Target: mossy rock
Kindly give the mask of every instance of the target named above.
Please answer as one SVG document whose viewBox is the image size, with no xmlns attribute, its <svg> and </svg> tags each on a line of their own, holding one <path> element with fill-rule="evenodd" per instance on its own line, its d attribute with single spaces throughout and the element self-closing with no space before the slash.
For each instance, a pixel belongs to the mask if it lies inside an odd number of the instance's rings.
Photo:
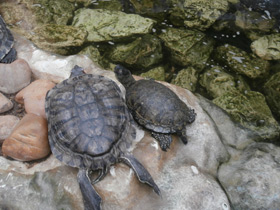
<svg viewBox="0 0 280 210">
<path fill-rule="evenodd" d="M 215 98 L 221 96 L 227 92 L 229 91 L 233 91 L 234 90 L 243 92 L 247 90 L 251 90 L 249 86 L 242 77 L 243 76 L 234 76 L 226 72 L 221 68 L 223 67 L 215 66 L 210 69 L 206 70 L 203 74 L 201 74 L 199 82 L 201 86 L 205 88 L 206 89 L 208 94 L 213 98 Z"/>
<path fill-rule="evenodd" d="M 160 40 L 155 36 L 148 34 L 146 35 L 138 38 L 132 42 L 127 44 L 116 44 L 106 53 L 106 57 L 108 57 L 112 62 L 117 63 L 121 63 L 127 66 L 130 66 L 140 70 L 149 68 L 158 63 L 161 62 L 163 56 L 162 53 L 162 49 Z"/>
<path fill-rule="evenodd" d="M 189 68 L 182 69 L 178 72 L 177 76 L 173 79 L 171 83 L 176 85 L 187 89 L 193 92 L 195 91 L 198 79 L 198 74 L 197 70 L 192 67 L 187 67 Z"/>
<path fill-rule="evenodd" d="M 238 122 L 245 127 L 250 129 L 256 132 L 264 140 L 274 140 L 278 138 L 280 133 L 280 127 L 278 123 L 274 118 L 266 102 L 265 97 L 261 93 L 252 91 L 248 91 L 244 93 L 237 91 L 229 91 L 221 96 L 214 99 L 213 102 L 217 105 L 223 109 L 237 122 Z"/>
<path fill-rule="evenodd" d="M 273 114 L 274 112 L 280 121 L 280 72 L 279 72 L 275 74 L 271 76 L 271 77 L 265 84 L 263 90 L 264 88 L 265 95 L 268 103 L 273 112 Z"/>
<path fill-rule="evenodd" d="M 208 38 L 205 34 L 201 32 L 184 29 L 169 28 L 158 36 L 164 41 L 164 45 L 170 53 L 172 62 L 177 65 L 186 66 L 191 66 L 198 70 L 198 71 L 202 70 L 205 66 L 207 61 L 208 60 L 213 49 L 214 43 L 214 39 Z"/>
<path fill-rule="evenodd" d="M 266 74 L 268 74 L 268 70 L 269 64 L 268 62 L 259 58 L 253 54 L 250 54 L 234 46 L 228 44 L 224 44 L 226 45 L 220 46 L 215 50 L 214 57 L 222 64 L 223 64 L 227 65 L 230 69 L 238 74 L 241 74 L 246 76 L 252 79 L 260 78 Z"/>
<path fill-rule="evenodd" d="M 165 70 L 163 66 L 159 66 L 154 68 L 153 68 L 149 70 L 146 72 L 140 74 L 141 77 L 148 78 L 161 81 L 165 81 Z"/>
<path fill-rule="evenodd" d="M 87 39 L 88 42 L 93 42 L 116 41 L 126 39 L 131 36 L 148 34 L 152 29 L 155 21 L 151 19 L 142 17 L 139 15 L 131 14 L 127 14 L 123 12 L 118 11 L 114 11 L 102 9 L 93 9 L 81 8 L 76 11 L 75 14 L 72 25 L 76 27 L 83 27 L 89 32 Z"/>
</svg>

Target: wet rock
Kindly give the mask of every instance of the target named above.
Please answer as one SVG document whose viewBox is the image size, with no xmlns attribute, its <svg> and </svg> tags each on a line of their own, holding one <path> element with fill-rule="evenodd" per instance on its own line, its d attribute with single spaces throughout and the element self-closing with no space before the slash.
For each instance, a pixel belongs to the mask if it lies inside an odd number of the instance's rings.
<svg viewBox="0 0 280 210">
<path fill-rule="evenodd" d="M 269 108 L 266 103 L 265 98 L 261 93 L 253 91 L 247 91 L 244 93 L 237 91 L 228 91 L 223 95 L 214 99 L 213 102 L 217 105 L 223 109 L 231 116 L 234 121 L 239 122 L 243 126 L 254 131 L 261 136 L 263 140 L 275 140 L 279 136 L 280 132 L 280 127 L 276 120 L 274 119 L 272 114 Z"/>
<path fill-rule="evenodd" d="M 258 39 L 251 44 L 251 48 L 254 53 L 260 57 L 265 60 L 280 60 L 280 34 L 273 34 L 265 36 L 264 36 Z"/>
<path fill-rule="evenodd" d="M 172 0 L 173 7 L 171 12 L 171 16 L 170 18 L 173 24 L 178 25 L 184 25 L 188 28 L 192 28 L 201 30 L 205 30 L 211 26 L 219 17 L 227 12 L 229 5 L 227 0 L 199 0 L 201 1 L 193 0 Z"/>
<path fill-rule="evenodd" d="M 168 28 L 164 31 L 159 36 L 163 41 L 165 46 L 171 55 L 171 61 L 182 66 L 193 66 L 196 70 L 201 70 L 204 68 L 207 61 L 213 49 L 214 42 L 211 38 L 207 38 L 205 34 L 201 32 L 183 29 Z"/>
<path fill-rule="evenodd" d="M 161 62 L 163 56 L 162 53 L 162 49 L 160 39 L 159 40 L 156 36 L 150 35 L 149 34 L 142 37 L 137 38 L 136 40 L 128 44 L 116 44 L 112 49 L 108 51 L 107 57 L 115 63 L 120 63 L 140 69 L 145 69 L 150 67 L 160 62 Z"/>
<path fill-rule="evenodd" d="M 199 81 L 201 86 L 202 86 L 206 89 L 208 94 L 213 98 L 215 98 L 221 96 L 227 92 L 228 91 L 237 90 L 242 92 L 250 90 L 249 86 L 242 77 L 243 76 L 238 76 L 234 77 L 234 76 L 230 74 L 225 72 L 221 67 L 217 66 L 215 66 L 210 69 L 206 70 L 201 76 Z"/>
<path fill-rule="evenodd" d="M 9 110 L 13 108 L 13 103 L 6 97 L 1 93 L 0 94 L 0 114 Z"/>
<path fill-rule="evenodd" d="M 146 72 L 140 74 L 141 77 L 155 79 L 153 80 L 165 81 L 165 70 L 163 66 L 160 66 L 149 70 Z"/>
<path fill-rule="evenodd" d="M 280 205 L 280 185 L 279 178 L 280 174 L 279 170 L 280 164 L 280 149 L 272 144 L 264 143 L 254 143 L 247 147 L 244 151 L 238 158 L 232 159 L 227 163 L 222 164 L 219 170 L 218 177 L 225 190 L 234 209 L 278 209 Z"/>
<path fill-rule="evenodd" d="M 265 83 L 264 88 L 265 96 L 268 103 L 273 113 L 275 113 L 280 119 L 280 72 L 278 72 L 270 77 L 270 79 Z"/>
<path fill-rule="evenodd" d="M 122 7 L 121 1 L 117 0 L 103 1 L 99 1 L 95 2 L 97 1 L 88 0 L 84 0 L 82 1 L 87 1 L 88 3 L 84 6 L 89 6 L 89 4 L 92 8 L 97 9 L 104 9 L 108 10 L 121 11 L 123 10 L 123 5 Z"/>
<path fill-rule="evenodd" d="M 0 116 L 0 140 L 4 140 L 5 139 L 10 135 L 12 131 L 18 123 L 21 120 L 17 117 L 12 115 L 3 115 L 5 116 Z"/>
<path fill-rule="evenodd" d="M 83 55 L 61 56 L 52 54 L 39 49 L 35 47 L 32 43 L 21 36 L 15 34 L 15 38 L 17 41 L 15 45 L 18 54 L 18 58 L 21 58 L 27 61 L 31 68 L 36 78 L 50 80 L 57 83 L 67 78 L 69 78 L 71 69 L 76 65 L 78 65 L 84 68 L 85 72 L 89 73 L 93 71 L 98 72 L 104 71 L 94 64 L 88 57 Z"/>
<path fill-rule="evenodd" d="M 87 35 L 87 31 L 84 29 L 71 26 L 51 24 L 44 24 L 46 25 L 39 26 L 34 29 L 30 37 L 28 37 L 31 41 L 39 47 L 47 51 L 59 54 L 64 54 L 62 55 L 69 54 L 70 51 L 71 52 L 72 47 L 78 47 L 82 45 L 86 39 Z"/>
<path fill-rule="evenodd" d="M 249 54 L 246 52 L 234 46 L 226 44 L 217 48 L 214 55 L 217 60 L 223 64 L 227 65 L 230 69 L 238 74 L 241 74 L 253 79 L 259 78 L 268 73 L 268 69 L 269 63 L 257 57 L 253 54 Z"/>
<path fill-rule="evenodd" d="M 40 79 L 36 80 L 29 85 L 23 89 L 15 96 L 15 100 L 19 103 L 24 104 L 25 110 L 28 113 L 32 113 L 43 117 L 46 118 L 45 111 L 45 97 L 47 92 L 55 86 L 55 83 L 52 82 L 48 80 L 44 80 Z"/>
<path fill-rule="evenodd" d="M 28 161 L 40 159 L 46 157 L 50 153 L 50 149 L 48 141 L 47 132 L 48 134 L 47 127 L 47 121 L 43 117 L 32 114 L 26 114 L 17 125 L 13 130 L 9 137 L 5 140 L 2 146 L 2 151 L 4 156 L 10 157 L 17 160 L 24 161 Z"/>
<path fill-rule="evenodd" d="M 198 78 L 198 74 L 197 70 L 192 67 L 188 67 L 188 68 L 180 70 L 177 75 L 175 79 L 173 79 L 171 83 L 181 87 L 184 88 L 185 88 L 193 92 L 195 91 Z"/>
<path fill-rule="evenodd" d="M 152 28 L 155 23 L 152 19 L 142 17 L 138 15 L 131 14 L 127 14 L 122 12 L 99 9 L 80 9 L 75 12 L 75 16 L 73 20 L 73 26 L 79 27 L 82 26 L 88 31 L 88 35 L 87 40 L 91 42 L 111 41 L 114 40 L 128 37 L 133 35 L 137 35 L 146 34 L 150 32 Z"/>
<path fill-rule="evenodd" d="M 0 91 L 4 93 L 11 94 L 16 92 L 20 90 L 29 84 L 31 79 L 31 70 L 28 64 L 25 60 L 21 59 L 17 59 L 17 60 L 13 62 L 10 64 L 0 64 Z"/>
</svg>

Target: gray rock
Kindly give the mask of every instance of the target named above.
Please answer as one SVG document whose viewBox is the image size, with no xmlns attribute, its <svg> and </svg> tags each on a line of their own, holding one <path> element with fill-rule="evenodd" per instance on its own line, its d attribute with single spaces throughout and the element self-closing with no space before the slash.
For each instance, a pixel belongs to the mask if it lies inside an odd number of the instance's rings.
<svg viewBox="0 0 280 210">
<path fill-rule="evenodd" d="M 249 209 L 253 210 L 266 209 L 279 209 L 280 203 L 280 173 L 279 169 L 280 165 L 280 148 L 268 143 L 253 143 L 245 149 L 241 155 L 237 158 L 232 159 L 227 163 L 222 164 L 218 173 L 218 178 L 226 191 L 230 201 L 234 209 Z"/>
<path fill-rule="evenodd" d="M 155 21 L 151 19 L 142 17 L 138 15 L 131 14 L 127 14 L 119 11 L 114 11 L 99 9 L 88 9 L 82 8 L 84 9 L 78 9 L 75 13 L 73 21 L 73 26 L 77 27 L 82 26 L 88 31 L 88 35 L 87 40 L 91 42 L 111 41 L 135 35 L 147 34 L 151 31 Z"/>
<path fill-rule="evenodd" d="M 1 93 L 0 94 L 0 114 L 9 110 L 13 108 L 13 104 L 11 100 L 10 100 Z"/>
<path fill-rule="evenodd" d="M 23 88 L 29 84 L 31 80 L 31 70 L 28 64 L 25 60 L 19 59 L 18 59 L 10 64 L 0 64 L 0 91 L 4 93 L 10 94 L 15 93 Z"/>
<path fill-rule="evenodd" d="M 12 115 L 3 115 L 5 116 L 0 116 L 0 140 L 4 140 L 5 139 L 10 135 L 12 131 L 18 123 L 21 120 L 17 117 Z"/>
</svg>

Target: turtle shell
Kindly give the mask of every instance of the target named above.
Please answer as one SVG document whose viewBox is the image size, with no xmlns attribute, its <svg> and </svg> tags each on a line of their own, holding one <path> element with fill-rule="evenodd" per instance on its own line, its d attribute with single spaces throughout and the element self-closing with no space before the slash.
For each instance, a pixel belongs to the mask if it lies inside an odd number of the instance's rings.
<svg viewBox="0 0 280 210">
<path fill-rule="evenodd" d="M 175 93 L 168 88 L 161 84 L 152 80 L 139 80 L 134 83 L 127 89 L 126 96 L 126 102 L 128 107 L 131 111 L 133 116 L 138 122 L 138 123 L 147 128 L 156 132 L 163 133 L 174 133 L 183 129 L 185 125 L 193 121 L 195 116 L 194 112 L 182 101 L 179 98 Z"/>
<path fill-rule="evenodd" d="M 101 169 L 106 165 L 115 163 L 118 156 L 127 143 L 126 140 L 129 133 L 135 132 L 130 123 L 131 118 L 128 110 L 121 95 L 121 91 L 115 82 L 102 76 L 85 74 L 72 77 L 57 85 L 47 93 L 46 102 L 46 114 L 48 121 L 48 125 L 49 141 L 52 152 L 59 160 L 73 167 L 97 169 Z"/>
<path fill-rule="evenodd" d="M 14 44 L 14 39 L 9 29 L 7 28 L 5 23 L 3 19 L 0 14 L 0 61 L 10 52 Z"/>
</svg>

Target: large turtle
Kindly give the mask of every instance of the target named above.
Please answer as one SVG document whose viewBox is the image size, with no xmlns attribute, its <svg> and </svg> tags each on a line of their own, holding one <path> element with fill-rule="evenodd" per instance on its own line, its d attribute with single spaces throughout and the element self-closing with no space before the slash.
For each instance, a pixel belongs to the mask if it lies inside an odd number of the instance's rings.
<svg viewBox="0 0 280 210">
<path fill-rule="evenodd" d="M 16 58 L 17 54 L 15 49 L 13 47 L 14 43 L 14 39 L 9 29 L 7 28 L 5 23 L 3 19 L 0 14 L 0 63 L 9 63 L 13 62 Z"/>
<path fill-rule="evenodd" d="M 149 173 L 127 150 L 131 144 L 131 140 L 135 137 L 136 131 L 132 124 L 133 120 L 126 105 L 124 100 L 121 96 L 121 92 L 116 83 L 109 79 L 102 76 L 93 75 L 84 73 L 82 67 L 76 66 L 72 70 L 70 78 L 65 80 L 57 85 L 47 93 L 45 109 L 48 122 L 48 136 L 50 145 L 52 152 L 56 158 L 70 166 L 79 168 L 77 178 L 83 197 L 85 209 L 90 210 L 100 209 L 101 199 L 93 187 L 88 176 L 88 171 L 93 170 L 99 170 L 99 175 L 92 183 L 96 183 L 102 179 L 106 174 L 110 165 L 114 164 L 118 162 L 123 162 L 131 167 L 135 172 L 140 182 L 145 183 L 152 187 L 157 194 L 160 194 L 160 190 Z"/>
<path fill-rule="evenodd" d="M 136 81 L 129 70 L 120 65 L 117 65 L 114 71 L 117 78 L 123 85 L 126 90 L 126 102 L 128 107 L 131 111 L 134 118 L 139 124 L 152 131 L 152 135 L 159 143 L 162 150 L 165 151 L 169 148 L 172 141 L 171 133 L 176 133 L 181 139 L 184 144 L 187 144 L 186 127 L 187 123 L 192 123 L 195 119 L 196 115 L 193 109 L 191 109 L 182 101 L 179 98 L 173 91 L 161 84 L 153 80 L 148 80 L 144 79 Z"/>
</svg>

